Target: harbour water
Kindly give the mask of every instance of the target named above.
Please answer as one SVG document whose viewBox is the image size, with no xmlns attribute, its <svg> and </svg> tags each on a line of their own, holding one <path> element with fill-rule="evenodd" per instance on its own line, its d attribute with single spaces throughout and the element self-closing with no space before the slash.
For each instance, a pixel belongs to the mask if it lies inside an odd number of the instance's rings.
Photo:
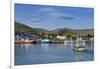
<svg viewBox="0 0 100 69">
<path fill-rule="evenodd" d="M 86 51 L 81 52 L 77 52 L 73 50 L 73 49 L 75 45 L 75 43 L 65 43 L 67 44 L 61 43 L 41 43 L 39 44 L 15 44 L 15 65 L 26 65 L 37 64 L 41 64 L 54 63 L 58 63 L 69 62 L 73 62 L 88 61 L 93 61 L 94 59 L 94 43 L 86 43 Z"/>
</svg>

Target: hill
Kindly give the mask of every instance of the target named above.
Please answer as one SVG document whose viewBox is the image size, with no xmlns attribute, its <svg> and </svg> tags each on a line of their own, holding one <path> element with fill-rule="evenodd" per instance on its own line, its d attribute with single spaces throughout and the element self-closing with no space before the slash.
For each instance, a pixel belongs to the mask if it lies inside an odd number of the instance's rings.
<svg viewBox="0 0 100 69">
<path fill-rule="evenodd" d="M 39 32 L 44 33 L 46 33 L 51 34 L 49 33 L 58 34 L 63 34 L 61 35 L 68 34 L 94 34 L 94 29 L 73 29 L 65 28 L 61 28 L 54 30 L 51 31 L 39 28 L 32 28 L 24 24 L 20 23 L 16 21 L 15 22 L 15 33 L 25 32 L 30 33 L 41 33 Z"/>
<path fill-rule="evenodd" d="M 30 33 L 34 33 L 39 32 L 34 29 L 28 26 L 23 24 L 16 21 L 15 22 L 15 33 L 25 32 Z"/>
</svg>

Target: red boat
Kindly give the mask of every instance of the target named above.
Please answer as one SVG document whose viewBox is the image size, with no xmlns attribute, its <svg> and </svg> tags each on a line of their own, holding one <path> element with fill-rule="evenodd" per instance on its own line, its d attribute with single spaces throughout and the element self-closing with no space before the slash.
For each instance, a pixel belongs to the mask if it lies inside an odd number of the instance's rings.
<svg viewBox="0 0 100 69">
<path fill-rule="evenodd" d="M 20 44 L 21 43 L 37 43 L 37 41 L 33 40 L 15 40 L 15 43 L 19 44 L 18 43 Z"/>
</svg>

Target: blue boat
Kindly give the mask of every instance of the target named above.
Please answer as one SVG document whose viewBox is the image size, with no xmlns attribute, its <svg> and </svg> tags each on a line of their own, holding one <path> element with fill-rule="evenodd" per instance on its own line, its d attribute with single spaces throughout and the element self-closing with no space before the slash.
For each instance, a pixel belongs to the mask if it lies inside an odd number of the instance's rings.
<svg viewBox="0 0 100 69">
<path fill-rule="evenodd" d="M 48 39 L 43 39 L 42 38 L 41 43 L 49 43 L 51 41 Z"/>
</svg>

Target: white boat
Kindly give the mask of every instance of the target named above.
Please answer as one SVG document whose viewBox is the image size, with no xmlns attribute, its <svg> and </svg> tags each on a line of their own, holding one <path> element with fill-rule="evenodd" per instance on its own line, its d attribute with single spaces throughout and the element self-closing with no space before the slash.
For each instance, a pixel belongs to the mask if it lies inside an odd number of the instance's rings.
<svg viewBox="0 0 100 69">
<path fill-rule="evenodd" d="M 85 47 L 78 47 L 80 48 L 75 48 L 75 51 L 84 51 L 85 49 Z"/>
<path fill-rule="evenodd" d="M 41 43 L 49 43 L 51 41 L 48 39 L 43 39 L 42 38 Z"/>
<path fill-rule="evenodd" d="M 72 40 L 65 40 L 64 43 L 71 43 L 75 41 Z"/>
<path fill-rule="evenodd" d="M 85 49 L 85 41 L 83 40 L 78 40 L 76 43 L 75 47 L 75 51 L 84 51 Z"/>
</svg>

